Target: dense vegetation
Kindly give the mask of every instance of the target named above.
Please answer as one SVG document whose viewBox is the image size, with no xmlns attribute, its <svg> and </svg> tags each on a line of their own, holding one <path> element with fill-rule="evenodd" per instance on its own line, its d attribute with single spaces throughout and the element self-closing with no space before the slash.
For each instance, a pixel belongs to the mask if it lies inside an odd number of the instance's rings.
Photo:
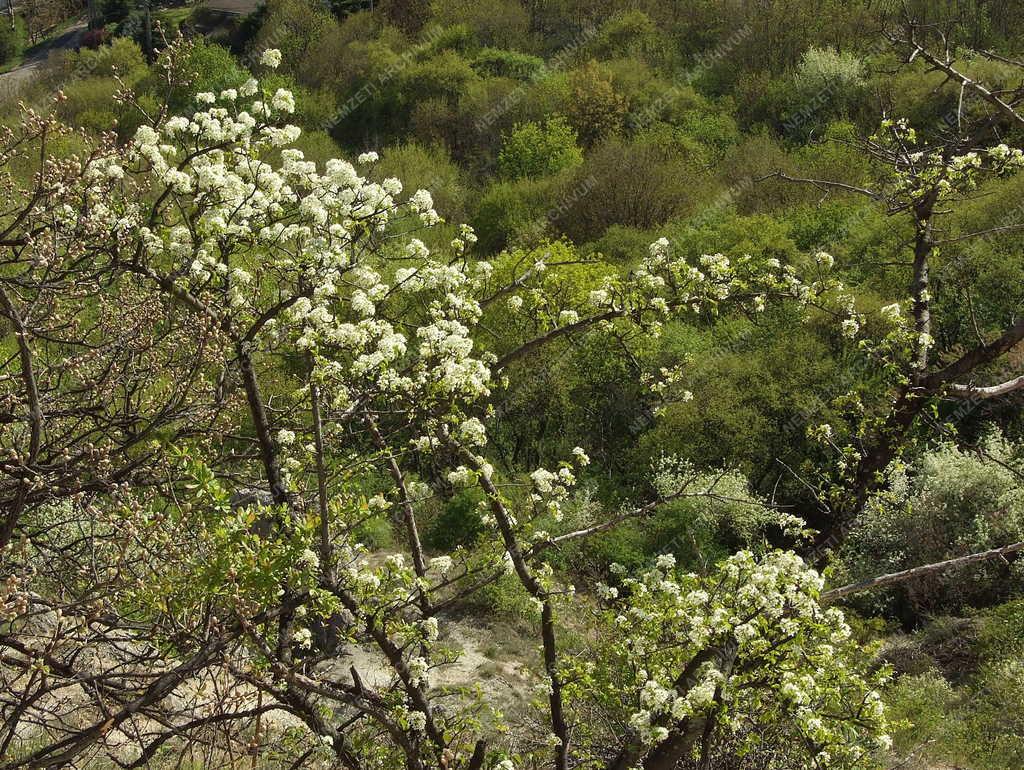
<svg viewBox="0 0 1024 770">
<path fill-rule="evenodd" d="M 53 53 L 31 76 L 0 79 L 0 767 L 299 766 L 446 768 L 1021 768 L 1024 759 L 1024 434 L 1020 408 L 1024 384 L 1024 21 L 1013 2 L 938 2 L 390 0 L 373 4 L 272 0 L 240 19 L 207 7 L 99 1 L 79 50 Z M 20 57 L 44 25 L 25 12 L 11 24 L 0 17 L 0 63 Z M 72 3 L 42 3 L 53 31 L 81 10 Z M 476 638 L 486 661 L 470 665 Z"/>
</svg>

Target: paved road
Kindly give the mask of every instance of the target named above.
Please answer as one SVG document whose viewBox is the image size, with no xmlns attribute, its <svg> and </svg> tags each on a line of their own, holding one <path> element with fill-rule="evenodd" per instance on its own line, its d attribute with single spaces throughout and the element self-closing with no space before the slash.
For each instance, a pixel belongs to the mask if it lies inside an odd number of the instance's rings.
<svg viewBox="0 0 1024 770">
<path fill-rule="evenodd" d="M 87 29 L 87 21 L 83 19 L 76 22 L 59 36 L 34 47 L 21 65 L 6 73 L 0 74 L 0 83 L 16 83 L 30 79 L 34 74 L 47 60 L 51 52 L 64 49 L 75 49 L 79 47 L 82 37 Z"/>
<path fill-rule="evenodd" d="M 263 0 L 207 0 L 202 5 L 208 9 L 234 15 L 246 15 L 256 10 Z"/>
<path fill-rule="evenodd" d="M 67 49 L 77 49 L 80 45 L 82 37 L 87 29 L 87 20 L 81 19 L 59 36 L 40 45 L 33 49 L 20 66 L 8 72 L 0 74 L 0 85 L 17 85 L 30 79 L 47 60 L 52 51 Z M 209 9 L 232 15 L 247 15 L 258 8 L 263 0 L 208 0 L 202 5 Z M 0 10 L 6 11 L 6 0 L 0 0 Z"/>
</svg>

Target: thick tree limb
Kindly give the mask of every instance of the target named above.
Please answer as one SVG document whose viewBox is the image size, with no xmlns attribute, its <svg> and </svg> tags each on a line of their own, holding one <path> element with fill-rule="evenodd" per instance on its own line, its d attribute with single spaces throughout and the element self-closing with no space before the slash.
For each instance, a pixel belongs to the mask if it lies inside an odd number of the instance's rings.
<svg viewBox="0 0 1024 770">
<path fill-rule="evenodd" d="M 830 602 L 852 594 L 867 591 L 934 573 L 954 569 L 995 558 L 1001 558 L 1024 550 L 1024 541 L 990 550 L 888 574 L 846 585 L 823 593 L 821 597 L 821 602 Z"/>
<path fill-rule="evenodd" d="M 942 369 L 923 378 L 920 384 L 926 391 L 935 391 L 945 384 L 962 377 L 984 364 L 989 363 L 1008 351 L 1024 339 L 1024 317 L 1020 317 L 1011 325 L 993 342 L 975 347 L 955 361 Z"/>
<path fill-rule="evenodd" d="M 984 400 L 1005 395 L 1024 389 L 1024 374 L 1005 382 L 990 386 L 977 386 L 957 384 L 950 386 L 949 395 L 959 398 Z"/>
</svg>

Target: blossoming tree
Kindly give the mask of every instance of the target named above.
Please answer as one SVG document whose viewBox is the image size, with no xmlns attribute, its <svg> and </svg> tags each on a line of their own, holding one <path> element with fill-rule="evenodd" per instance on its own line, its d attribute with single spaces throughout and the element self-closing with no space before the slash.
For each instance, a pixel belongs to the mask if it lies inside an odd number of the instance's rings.
<svg viewBox="0 0 1024 770">
<path fill-rule="evenodd" d="M 349 768 L 675 767 L 778 740 L 780 766 L 849 767 L 866 765 L 886 740 L 877 684 L 839 611 L 821 606 L 822 579 L 792 552 L 741 551 L 707 574 L 686 574 L 666 555 L 651 570 L 578 592 L 547 558 L 559 549 L 688 495 L 715 496 L 683 466 L 659 474 L 654 498 L 582 520 L 564 513 L 588 454 L 579 447 L 557 467 L 499 473 L 488 456 L 488 434 L 505 378 L 528 376 L 528 358 L 556 340 L 599 334 L 618 341 L 657 333 L 664 320 L 728 306 L 759 312 L 771 301 L 805 303 L 835 287 L 826 279 L 806 285 L 779 263 L 711 256 L 687 264 L 663 238 L 630 276 L 610 275 L 580 297 L 549 291 L 553 266 L 541 261 L 510 273 L 472 256 L 473 232 L 462 226 L 446 249 L 432 252 L 416 234 L 442 225 L 428 192 L 366 178 L 376 154 L 317 165 L 292 146 L 300 132 L 285 122 L 295 103 L 286 90 L 267 93 L 252 79 L 236 90 L 198 94 L 192 116 L 154 116 L 126 146 L 78 137 L 47 117 L 28 114 L 21 128 L 0 135 L 0 159 L 11 169 L 42 156 L 29 187 L 7 173 L 0 201 L 0 304 L 11 329 L 0 403 L 2 594 L 0 768 L 57 767 L 103 752 L 127 767 L 144 766 L 161 752 L 199 744 L 220 757 L 261 741 L 263 716 L 283 711 L 304 727 L 287 747 L 296 767 L 316 756 Z M 537 721 L 516 726 L 511 740 L 472 693 L 448 694 L 434 682 L 451 659 L 440 637 L 451 612 L 484 587 L 510 574 L 529 598 L 539 633 Z M 429 555 L 421 542 L 417 514 L 425 500 L 470 485 L 483 495 L 485 533 L 474 548 Z M 359 543 L 360 524 L 380 513 L 392 516 L 404 532 L 404 546 L 382 558 Z M 389 671 L 384 684 L 335 663 L 339 650 L 371 647 Z M 671 398 L 677 373 L 663 370 L 648 380 L 659 397 Z M 512 316 L 511 333 L 490 337 L 486 320 L 498 310 Z M 79 152 L 59 160 L 47 151 L 58 142 L 79 143 Z M 273 69 L 281 55 L 270 49 L 261 64 Z M 800 523 L 779 514 L 773 522 L 788 530 Z M 587 633 L 563 634 L 570 621 Z"/>
<path fill-rule="evenodd" d="M 1024 151 L 1006 143 L 1024 124 L 1022 88 L 997 89 L 962 73 L 955 56 L 937 27 L 916 20 L 907 8 L 900 27 L 886 36 L 907 67 L 918 61 L 960 92 L 956 109 L 939 124 L 919 133 L 905 118 L 886 117 L 876 133 L 858 142 L 859 148 L 873 165 L 875 181 L 865 186 L 844 180 L 793 177 L 779 171 L 771 176 L 812 186 L 828 194 L 860 196 L 893 220 L 903 239 L 888 259 L 898 270 L 906 291 L 904 300 L 881 308 L 882 332 L 873 336 L 862 329 L 865 318 L 850 299 L 842 331 L 864 351 L 863 371 L 877 374 L 882 386 L 873 395 L 854 390 L 840 395 L 835 402 L 849 418 L 841 425 L 814 425 L 813 434 L 838 458 L 834 468 L 821 481 L 821 499 L 832 520 L 820 539 L 819 554 L 841 543 L 874 494 L 884 491 L 891 472 L 908 448 L 936 431 L 928 416 L 951 404 L 952 424 L 982 402 L 1007 398 L 1024 388 L 1024 380 L 1008 354 L 1024 340 L 1024 320 L 1016 308 L 1002 309 L 994 323 L 980 322 L 972 296 L 978 292 L 970 249 L 1002 234 L 1017 232 L 1023 228 L 1017 209 L 1004 214 L 993 227 L 955 232 L 950 216 L 981 196 L 981 182 L 1017 173 L 1024 165 Z M 947 329 L 945 346 L 940 345 L 939 290 L 966 297 L 966 307 L 958 308 L 946 325 L 955 328 L 966 315 L 971 333 L 965 342 Z M 979 56 L 997 62 L 1019 77 L 1022 64 L 985 51 Z"/>
</svg>

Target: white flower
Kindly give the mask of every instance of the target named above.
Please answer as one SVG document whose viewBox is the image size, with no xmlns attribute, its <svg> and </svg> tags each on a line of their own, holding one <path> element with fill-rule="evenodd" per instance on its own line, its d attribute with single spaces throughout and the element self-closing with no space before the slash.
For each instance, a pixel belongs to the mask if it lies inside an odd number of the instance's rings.
<svg viewBox="0 0 1024 770">
<path fill-rule="evenodd" d="M 294 443 L 296 435 L 292 430 L 282 429 L 277 432 L 277 440 L 280 445 L 284 446 L 288 446 Z"/>
<path fill-rule="evenodd" d="M 430 566 L 438 571 L 440 574 L 445 575 L 449 573 L 453 566 L 453 561 L 452 557 L 445 555 L 431 558 Z"/>
<path fill-rule="evenodd" d="M 649 246 L 649 251 L 652 257 L 662 257 L 667 254 L 670 243 L 666 237 L 661 237 Z"/>
<path fill-rule="evenodd" d="M 618 597 L 618 591 L 615 587 L 610 587 L 602 583 L 597 583 L 597 593 L 602 599 L 611 600 Z"/>
<path fill-rule="evenodd" d="M 297 560 L 297 566 L 303 569 L 316 570 L 320 565 L 319 556 L 309 548 L 303 550 Z"/>
<path fill-rule="evenodd" d="M 295 109 L 295 100 L 291 91 L 281 88 L 276 91 L 271 102 L 273 108 L 281 112 L 289 113 L 293 113 Z"/>
<path fill-rule="evenodd" d="M 530 474 L 530 477 L 533 482 L 536 489 L 542 493 L 547 493 L 552 491 L 553 483 L 557 478 L 555 474 L 543 468 L 539 468 Z"/>
<path fill-rule="evenodd" d="M 451 471 L 447 474 L 448 481 L 454 485 L 461 485 L 470 483 L 472 479 L 472 472 L 464 466 L 459 465 L 455 470 Z"/>
<path fill-rule="evenodd" d="M 422 732 L 425 730 L 427 721 L 426 716 L 422 711 L 413 711 L 409 713 L 408 720 L 410 729 L 416 732 Z"/>
<path fill-rule="evenodd" d="M 436 641 L 439 635 L 439 628 L 438 621 L 436 617 L 431 616 L 420 622 L 420 626 L 423 632 L 424 638 L 429 641 Z"/>
<path fill-rule="evenodd" d="M 572 451 L 573 456 L 576 458 L 577 463 L 581 466 L 587 466 L 590 462 L 590 458 L 582 448 L 577 446 Z"/>
<path fill-rule="evenodd" d="M 879 311 L 882 317 L 889 321 L 894 323 L 899 321 L 903 315 L 899 303 L 894 303 L 883 307 Z"/>
<path fill-rule="evenodd" d="M 459 432 L 460 436 L 464 442 L 471 446 L 484 446 L 487 442 L 486 429 L 479 419 L 474 417 L 466 420 L 459 426 Z"/>
<path fill-rule="evenodd" d="M 259 83 L 253 78 L 249 78 L 239 89 L 239 94 L 244 97 L 253 96 L 259 91 Z"/>
<path fill-rule="evenodd" d="M 411 683 L 415 685 L 426 685 L 427 673 L 429 669 L 429 663 L 422 657 L 416 657 L 409 660 L 408 667 Z"/>
<path fill-rule="evenodd" d="M 267 49 L 262 52 L 260 60 L 262 65 L 275 70 L 280 65 L 282 58 L 280 50 L 276 49 Z"/>
<path fill-rule="evenodd" d="M 154 146 L 158 144 L 159 140 L 159 136 L 153 128 L 147 125 L 142 125 L 137 130 L 134 137 L 135 146 L 141 147 Z"/>
<path fill-rule="evenodd" d="M 363 164 L 376 162 L 379 160 L 379 156 L 377 152 L 373 151 L 371 151 L 360 154 L 357 159 L 359 163 Z"/>
<path fill-rule="evenodd" d="M 418 212 L 424 212 L 433 208 L 433 200 L 430 192 L 424 189 L 419 189 L 414 193 L 409 202 L 411 207 Z"/>
</svg>

